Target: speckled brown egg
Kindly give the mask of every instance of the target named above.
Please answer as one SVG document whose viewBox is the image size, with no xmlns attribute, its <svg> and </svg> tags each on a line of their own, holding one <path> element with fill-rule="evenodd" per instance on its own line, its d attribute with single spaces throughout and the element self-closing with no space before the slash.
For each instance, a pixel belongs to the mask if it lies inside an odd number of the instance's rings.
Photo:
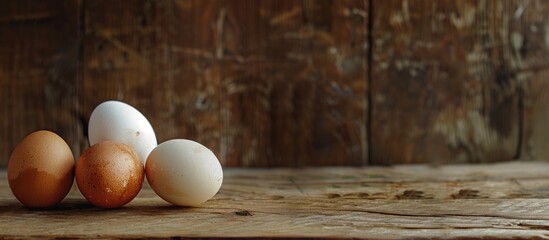
<svg viewBox="0 0 549 240">
<path fill-rule="evenodd" d="M 70 190 L 74 177 L 74 157 L 67 143 L 59 136 L 51 131 L 41 130 L 32 133 L 25 137 L 15 148 L 10 157 L 8 164 L 8 180 L 10 188 L 15 197 L 24 205 L 31 208 L 46 208 L 54 206 L 63 200 Z"/>
<path fill-rule="evenodd" d="M 142 163 L 137 154 L 128 146 L 124 144 L 112 141 L 105 141 L 96 144 L 87 149 L 79 158 L 76 165 L 76 181 L 79 189 L 82 194 L 88 201 L 97 206 L 105 208 L 115 208 L 120 207 L 130 202 L 139 192 L 142 186 L 144 178 L 144 168 Z"/>
</svg>

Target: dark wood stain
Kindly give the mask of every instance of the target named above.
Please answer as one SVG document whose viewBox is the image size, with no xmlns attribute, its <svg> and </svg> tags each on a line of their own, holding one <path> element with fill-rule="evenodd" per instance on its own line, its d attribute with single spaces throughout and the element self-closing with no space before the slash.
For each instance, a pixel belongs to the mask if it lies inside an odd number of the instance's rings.
<svg viewBox="0 0 549 240">
<path fill-rule="evenodd" d="M 78 155 L 82 149 L 81 123 L 79 119 L 79 99 L 77 78 L 81 69 L 78 48 L 80 43 L 78 30 L 80 1 L 39 1 L 26 0 L 22 1 L 0 1 L 0 54 L 0 166 L 5 167 L 10 154 L 18 142 L 33 131 L 42 129 L 46 129 L 54 131 L 67 141 L 72 150 Z"/>
<path fill-rule="evenodd" d="M 240 210 L 242 211 L 238 211 L 234 212 L 236 215 L 241 216 L 252 216 L 254 215 L 250 212 L 246 210 Z"/>
<path fill-rule="evenodd" d="M 539 16 L 548 11 L 541 7 L 542 1 L 449 1 L 386 1 L 376 6 L 374 20 L 372 95 L 372 138 L 371 143 L 372 163 L 401 163 L 424 162 L 440 163 L 455 162 L 483 162 L 509 160 L 522 157 L 520 150 L 525 144 L 539 144 L 540 139 L 533 143 L 527 135 L 524 141 L 523 124 L 530 122 L 529 115 L 522 120 L 523 108 L 521 104 L 524 100 L 520 93 L 529 87 L 531 78 L 548 67 L 534 60 L 547 51 L 544 41 L 538 40 L 539 55 L 529 54 L 527 49 L 534 47 L 532 39 L 541 37 L 536 32 L 545 20 Z"/>
</svg>

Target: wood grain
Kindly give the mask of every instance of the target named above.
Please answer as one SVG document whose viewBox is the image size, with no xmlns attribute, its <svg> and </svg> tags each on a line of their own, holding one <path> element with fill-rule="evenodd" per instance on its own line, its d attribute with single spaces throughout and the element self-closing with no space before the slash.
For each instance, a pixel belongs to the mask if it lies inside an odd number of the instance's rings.
<svg viewBox="0 0 549 240">
<path fill-rule="evenodd" d="M 175 138 L 188 138 L 197 140 L 215 151 L 226 166 L 291 166 L 314 165 L 358 165 L 366 163 L 366 121 L 365 68 L 366 20 L 367 6 L 361 1 L 326 1 L 322 2 L 266 1 L 171 1 L 158 2 L 137 1 L 114 4 L 108 1 L 93 1 L 84 6 L 86 19 L 83 102 L 83 116 L 89 116 L 95 105 L 107 99 L 123 100 L 139 108 L 150 119 L 158 134 L 159 141 Z"/>
<path fill-rule="evenodd" d="M 228 166 L 257 166 L 261 167 L 282 166 L 363 165 L 367 160 L 366 98 L 367 46 L 367 23 L 368 5 L 366 1 L 241 1 L 227 2 L 219 16 L 226 11 L 220 44 L 226 49 L 221 57 L 237 60 L 227 62 L 223 69 L 223 117 L 226 121 L 225 143 L 227 151 L 222 151 L 221 156 L 226 155 Z"/>
<path fill-rule="evenodd" d="M 87 121 L 94 107 L 102 101 L 113 99 L 125 101 L 141 110 L 155 128 L 159 142 L 174 138 L 195 139 L 213 150 L 225 166 L 280 167 L 383 164 L 428 162 L 436 164 L 505 161 L 516 159 L 545 159 L 549 156 L 546 119 L 549 114 L 547 72 L 548 67 L 547 14 L 549 2 L 537 0 L 488 1 L 426 0 L 382 1 L 350 0 L 309 0 L 305 1 L 277 0 L 228 0 L 224 1 L 174 0 L 160 1 L 132 0 L 117 4 L 109 1 L 26 0 L 0 2 L 0 167 L 4 167 L 15 144 L 27 134 L 37 129 L 50 129 L 60 134 L 70 145 L 77 157 L 87 145 Z"/>
<path fill-rule="evenodd" d="M 374 65 L 372 81 L 372 130 L 372 163 L 445 162 L 480 162 L 519 159 L 522 142 L 521 107 L 523 96 L 520 60 L 520 39 L 530 39 L 530 35 L 538 35 L 526 29 L 520 29 L 522 34 L 517 33 L 517 24 L 526 23 L 521 17 L 522 11 L 540 14 L 546 2 L 507 1 L 387 1 L 374 7 Z"/>
<path fill-rule="evenodd" d="M 547 126 L 547 120 L 549 116 L 549 81 L 547 80 L 549 76 L 549 35 L 545 34 L 536 34 L 540 31 L 548 32 L 549 28 L 549 21 L 546 16 L 549 12 L 549 7 L 542 1 L 534 1 L 526 3 L 517 3 L 523 10 L 522 14 L 513 23 L 511 32 L 517 40 L 516 59 L 516 65 L 513 70 L 519 81 L 519 86 L 523 92 L 524 96 L 523 106 L 524 108 L 524 122 L 523 126 L 524 130 L 523 138 L 522 153 L 521 157 L 524 159 L 547 159 L 549 156 L 549 150 L 547 140 L 549 133 L 549 129 Z"/>
<path fill-rule="evenodd" d="M 84 89 L 83 116 L 89 116 L 96 105 L 105 100 L 115 99 L 129 103 L 141 110 L 151 123 L 157 134 L 158 143 L 175 138 L 186 138 L 198 141 L 219 154 L 222 143 L 222 130 L 228 127 L 221 123 L 220 99 L 222 95 L 220 84 L 222 79 L 221 70 L 222 66 L 214 56 L 215 30 L 211 26 L 216 23 L 218 16 L 212 15 L 212 11 L 219 12 L 218 1 L 135 1 L 113 4 L 109 1 L 94 1 L 85 6 L 86 22 L 84 73 Z M 224 163 L 225 157 L 219 159 Z"/>
<path fill-rule="evenodd" d="M 31 237 L 60 238 L 150 238 L 186 237 L 201 238 L 277 238 L 281 237 L 357 239 L 461 239 L 465 238 L 486 239 L 540 239 L 549 237 L 549 211 L 545 199 L 549 197 L 549 163 L 509 163 L 493 165 L 467 165 L 432 167 L 421 165 L 408 166 L 356 168 L 341 167 L 334 168 L 278 169 L 265 170 L 233 169 L 226 170 L 222 189 L 215 197 L 200 208 L 182 208 L 170 206 L 155 195 L 147 184 L 135 200 L 124 208 L 113 210 L 105 210 L 90 206 L 80 195 L 75 187 L 66 200 L 53 210 L 34 211 L 23 208 L 13 197 L 8 189 L 5 172 L 0 173 L 0 238 L 27 238 Z"/>
<path fill-rule="evenodd" d="M 32 131 L 42 129 L 48 129 L 56 132 L 67 141 L 74 151 L 79 152 L 81 135 L 81 122 L 78 114 L 79 102 L 78 85 L 80 57 L 79 52 L 80 40 L 79 31 L 80 1 L 51 0 L 47 1 L 0 1 L 0 167 L 5 167 L 11 151 L 20 140 Z"/>
</svg>

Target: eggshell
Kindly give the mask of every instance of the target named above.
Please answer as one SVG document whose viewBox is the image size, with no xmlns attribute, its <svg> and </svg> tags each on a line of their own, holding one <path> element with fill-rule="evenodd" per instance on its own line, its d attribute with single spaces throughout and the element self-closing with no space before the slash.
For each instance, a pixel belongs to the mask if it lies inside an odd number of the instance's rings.
<svg viewBox="0 0 549 240">
<path fill-rule="evenodd" d="M 76 179 L 77 185 L 81 193 L 88 201 L 97 206 L 105 208 L 115 208 L 120 207 L 130 202 L 140 192 L 144 178 L 144 168 L 136 153 L 128 146 L 124 144 L 112 141 L 105 141 L 94 145 L 86 150 L 80 157 L 76 165 Z"/>
<path fill-rule="evenodd" d="M 31 208 L 44 208 L 51 207 L 61 202 L 71 189 L 74 177 L 74 159 L 73 154 L 65 141 L 55 133 L 44 130 L 34 132 L 27 136 L 16 146 L 11 155 L 8 164 L 8 180 L 10 188 L 15 197 L 24 205 Z"/>
<path fill-rule="evenodd" d="M 186 206 L 197 206 L 213 197 L 219 190 L 222 184 L 223 178 L 222 166 L 212 151 L 200 144 L 191 140 L 177 139 L 173 139 L 165 142 L 159 145 L 152 151 L 147 160 L 145 170 L 147 179 L 152 189 L 162 198 L 168 202 L 175 205 Z"/>
<path fill-rule="evenodd" d="M 140 159 L 144 164 L 150 152 L 157 146 L 157 142 L 154 130 L 149 122 L 142 113 L 133 107 L 125 103 L 117 101 L 107 101 L 98 105 L 93 111 L 90 117 L 88 131 L 90 146 L 103 141 L 111 140 L 125 144 L 131 147 L 138 155 Z"/>
</svg>

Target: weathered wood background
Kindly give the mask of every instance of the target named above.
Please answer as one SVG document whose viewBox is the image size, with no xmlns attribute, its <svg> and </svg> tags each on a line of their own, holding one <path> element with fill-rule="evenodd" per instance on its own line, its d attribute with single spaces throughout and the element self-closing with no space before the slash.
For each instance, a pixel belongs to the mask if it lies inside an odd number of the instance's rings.
<svg viewBox="0 0 549 240">
<path fill-rule="evenodd" d="M 252 166 L 256 167 L 383 164 L 428 162 L 439 163 L 505 161 L 515 159 L 543 159 L 549 157 L 549 129 L 546 125 L 549 112 L 549 2 L 541 0 L 487 1 L 431 0 L 348 0 L 344 1 L 240 0 L 221 1 L 183 0 L 146 1 L 28 0 L 16 1 L 0 0 L 0 166 L 4 166 L 14 145 L 31 131 L 48 128 L 62 135 L 77 156 L 87 145 L 87 121 L 94 107 L 100 102 L 111 99 L 122 100 L 140 109 L 152 123 L 160 142 L 173 138 L 194 139 L 213 149 L 225 166 Z"/>
</svg>

